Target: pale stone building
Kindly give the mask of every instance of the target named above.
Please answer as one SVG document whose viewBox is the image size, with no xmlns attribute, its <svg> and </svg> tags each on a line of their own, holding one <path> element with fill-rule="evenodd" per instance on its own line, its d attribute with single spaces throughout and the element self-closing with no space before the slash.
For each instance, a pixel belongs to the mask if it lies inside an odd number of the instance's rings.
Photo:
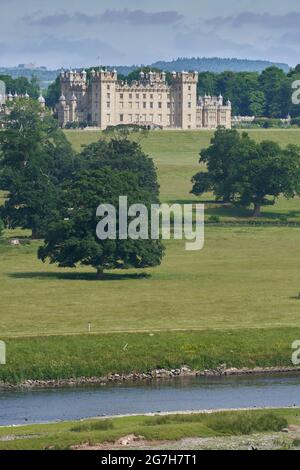
<svg viewBox="0 0 300 470">
<path fill-rule="evenodd" d="M 92 125 L 105 129 L 109 126 L 114 126 L 122 124 L 136 124 L 146 126 L 150 128 L 191 129 L 215 129 L 219 126 L 231 128 L 231 105 L 229 101 L 224 105 L 222 96 L 216 97 L 207 96 L 197 99 L 197 93 L 198 73 L 183 72 L 179 73 L 173 72 L 170 85 L 166 80 L 166 74 L 157 72 L 141 73 L 138 81 L 130 83 L 118 81 L 117 72 L 104 70 L 97 71 L 92 70 L 88 81 L 86 71 L 78 72 L 74 71 L 62 72 L 60 77 L 61 87 L 61 96 L 57 108 L 58 120 L 62 127 L 71 122 L 87 122 Z"/>
</svg>

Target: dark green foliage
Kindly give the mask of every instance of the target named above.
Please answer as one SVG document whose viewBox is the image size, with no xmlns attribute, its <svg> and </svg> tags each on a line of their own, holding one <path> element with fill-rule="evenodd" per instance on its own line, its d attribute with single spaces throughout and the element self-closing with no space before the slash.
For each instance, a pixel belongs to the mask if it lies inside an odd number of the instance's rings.
<svg viewBox="0 0 300 470">
<path fill-rule="evenodd" d="M 40 91 L 38 82 L 34 76 L 30 79 L 23 77 L 21 77 L 14 79 L 9 75 L 0 75 L 0 80 L 5 82 L 7 92 L 15 93 L 15 92 L 19 95 L 23 95 L 27 92 L 31 98 L 36 99 L 38 98 Z"/>
<path fill-rule="evenodd" d="M 50 220 L 57 216 L 59 203 L 61 197 L 59 184 L 66 178 L 70 176 L 76 165 L 72 148 L 62 131 L 58 129 L 55 121 L 45 110 L 41 116 L 41 110 L 37 102 L 26 100 L 21 100 L 14 104 L 10 114 L 7 118 L 4 131 L 0 133 L 0 189 L 8 192 L 8 196 L 1 212 L 6 225 L 12 228 L 18 227 L 31 229 L 35 238 L 43 235 Z"/>
<path fill-rule="evenodd" d="M 46 100 L 46 105 L 50 108 L 55 108 L 55 107 L 59 100 L 61 93 L 60 76 L 58 76 L 54 82 L 49 85 L 45 98 Z"/>
<path fill-rule="evenodd" d="M 0 238 L 3 236 L 4 232 L 4 224 L 2 220 L 0 218 Z"/>
<path fill-rule="evenodd" d="M 200 172 L 194 176 L 192 180 L 194 184 L 192 194 L 199 195 L 211 191 L 215 193 L 216 198 L 231 202 L 243 206 L 254 205 L 254 215 L 259 216 L 262 205 L 274 204 L 276 199 L 282 194 L 289 199 L 300 193 L 300 148 L 294 145 L 290 145 L 282 149 L 277 143 L 269 141 L 258 143 L 251 139 L 246 133 L 240 134 L 235 130 L 227 130 L 219 129 L 212 140 L 210 147 L 202 151 L 200 161 L 207 166 L 207 172 Z"/>
<path fill-rule="evenodd" d="M 152 201 L 155 202 L 158 200 L 159 192 L 159 185 L 157 179 L 156 169 L 152 159 L 145 154 L 138 143 L 130 140 L 125 137 L 120 139 L 114 138 L 109 141 L 104 140 L 100 140 L 96 143 L 90 144 L 84 148 L 80 155 L 80 160 L 81 168 L 91 170 L 98 170 L 104 168 L 110 168 L 117 171 L 130 171 L 137 176 L 140 187 L 149 192 L 152 196 Z"/>
<path fill-rule="evenodd" d="M 128 205 L 139 203 L 146 204 L 150 209 L 151 194 L 139 186 L 138 178 L 131 172 L 113 170 L 109 168 L 84 170 L 76 174 L 73 180 L 66 183 L 64 190 L 65 198 L 63 202 L 65 209 L 65 217 L 51 224 L 47 232 L 44 246 L 39 249 L 38 256 L 44 262 L 48 257 L 51 263 L 57 263 L 61 267 L 74 267 L 78 264 L 93 266 L 97 271 L 100 278 L 104 269 L 113 269 L 142 268 L 159 265 L 164 252 L 164 248 L 159 240 L 120 240 L 118 236 L 116 240 L 99 240 L 96 235 L 96 229 L 98 221 L 96 214 L 97 207 L 101 204 L 112 204 L 117 210 L 119 205 L 119 196 L 128 196 Z M 151 214 L 149 210 L 149 219 Z"/>
</svg>

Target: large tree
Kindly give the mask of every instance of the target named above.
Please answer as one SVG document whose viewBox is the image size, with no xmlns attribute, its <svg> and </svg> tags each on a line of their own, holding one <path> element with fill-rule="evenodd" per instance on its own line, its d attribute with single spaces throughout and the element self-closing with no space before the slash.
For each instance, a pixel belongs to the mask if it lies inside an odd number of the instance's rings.
<svg viewBox="0 0 300 470">
<path fill-rule="evenodd" d="M 273 204 L 280 195 L 291 198 L 300 193 L 300 147 L 292 145 L 283 148 L 275 142 L 265 141 L 257 143 L 244 132 L 241 136 L 237 131 L 225 130 L 218 130 L 212 140 L 210 147 L 202 152 L 200 162 L 206 164 L 207 171 L 201 171 L 193 177 L 194 186 L 192 192 L 196 195 L 200 195 L 208 191 L 212 191 L 218 199 L 222 198 L 235 204 L 247 207 L 253 205 L 254 209 L 253 214 L 256 218 L 261 215 L 261 206 Z"/>
<path fill-rule="evenodd" d="M 53 263 L 57 263 L 61 267 L 75 267 L 79 264 L 95 267 L 98 278 L 102 278 L 104 269 L 115 269 L 142 268 L 156 266 L 160 264 L 164 252 L 164 248 L 160 240 L 142 239 L 119 239 L 119 196 L 128 196 L 128 205 L 139 203 L 145 204 L 149 209 L 152 198 L 150 193 L 140 187 L 137 176 L 130 172 L 113 170 L 109 168 L 98 170 L 82 170 L 71 180 L 65 185 L 64 198 L 65 215 L 50 225 L 46 235 L 44 246 L 39 249 L 38 256 L 44 263 L 47 258 Z M 101 204 L 110 204 L 116 208 L 116 239 L 97 239 L 96 228 L 99 221 L 96 215 L 97 207 Z M 148 216 L 150 221 L 151 214 L 149 210 Z"/>
<path fill-rule="evenodd" d="M 159 187 L 155 165 L 150 157 L 145 154 L 138 143 L 126 138 L 114 138 L 110 140 L 100 140 L 96 143 L 90 144 L 83 149 L 79 157 L 80 163 L 82 169 L 95 170 L 106 168 L 110 168 L 119 171 L 130 171 L 137 176 L 139 185 L 151 194 L 154 202 L 158 200 L 159 192 Z"/>
<path fill-rule="evenodd" d="M 0 189 L 8 192 L 5 204 L 1 210 L 4 221 L 12 228 L 18 227 L 31 229 L 34 238 L 42 236 L 50 218 L 56 215 L 58 209 L 57 204 L 60 199 L 60 185 L 65 178 L 70 177 L 75 167 L 73 150 L 54 120 L 46 110 L 42 110 L 37 102 L 29 100 L 20 100 L 13 105 L 8 116 L 6 117 L 5 128 L 0 134 Z"/>
</svg>

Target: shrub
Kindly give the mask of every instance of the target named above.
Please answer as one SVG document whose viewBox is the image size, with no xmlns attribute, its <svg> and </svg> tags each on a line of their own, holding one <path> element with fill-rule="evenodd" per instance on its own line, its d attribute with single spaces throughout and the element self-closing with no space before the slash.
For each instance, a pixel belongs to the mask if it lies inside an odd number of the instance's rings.
<svg viewBox="0 0 300 470">
<path fill-rule="evenodd" d="M 98 421 L 92 422 L 79 424 L 74 426 L 70 429 L 73 432 L 81 432 L 100 431 L 106 431 L 112 429 L 113 429 L 114 425 L 112 421 L 110 420 L 100 420 L 102 421 Z"/>
<path fill-rule="evenodd" d="M 211 215 L 208 219 L 209 222 L 219 224 L 221 222 L 221 218 L 219 216 L 215 215 Z"/>
<path fill-rule="evenodd" d="M 215 431 L 225 434 L 236 435 L 248 435 L 257 432 L 266 432 L 268 431 L 277 432 L 281 431 L 285 427 L 287 427 L 287 422 L 285 418 L 280 417 L 275 414 L 271 413 L 258 414 L 248 412 L 250 413 L 224 414 L 209 416 L 205 424 Z"/>
</svg>

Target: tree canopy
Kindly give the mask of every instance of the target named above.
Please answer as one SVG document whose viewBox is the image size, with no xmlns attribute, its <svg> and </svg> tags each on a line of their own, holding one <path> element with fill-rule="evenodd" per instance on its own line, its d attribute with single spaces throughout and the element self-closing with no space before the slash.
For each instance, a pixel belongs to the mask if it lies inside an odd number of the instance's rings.
<svg viewBox="0 0 300 470">
<path fill-rule="evenodd" d="M 56 212 L 60 198 L 59 191 L 59 184 L 73 172 L 75 165 L 75 160 L 72 148 L 62 131 L 58 128 L 55 121 L 46 110 L 42 110 L 37 102 L 29 100 L 21 100 L 13 103 L 10 114 L 6 116 L 5 128 L 0 134 L 0 189 L 9 192 L 5 204 L 1 209 L 2 217 L 6 224 L 12 228 L 19 227 L 32 230 L 34 238 L 43 235 L 49 220 Z"/>
<path fill-rule="evenodd" d="M 79 157 L 81 168 L 89 170 L 96 170 L 104 168 L 110 168 L 117 171 L 129 171 L 136 175 L 141 188 L 149 192 L 152 196 L 152 201 L 155 202 L 158 200 L 159 192 L 159 187 L 156 170 L 153 160 L 144 153 L 139 143 L 129 140 L 125 135 L 125 138 L 114 138 L 107 140 L 102 139 L 97 142 L 84 147 Z"/>
<path fill-rule="evenodd" d="M 240 134 L 235 130 L 229 130 L 219 129 L 215 134 L 210 146 L 201 152 L 200 163 L 206 165 L 207 171 L 201 171 L 192 178 L 193 185 L 192 194 L 199 195 L 211 191 L 215 194 L 216 198 L 231 202 L 238 205 L 245 206 L 254 205 L 253 216 L 260 216 L 262 206 L 272 204 L 281 194 L 290 199 L 300 193 L 300 147 L 290 145 L 284 148 L 272 141 L 265 141 L 258 143 L 251 139 L 247 133 Z"/>
<path fill-rule="evenodd" d="M 112 204 L 116 209 L 117 221 L 119 216 L 119 197 L 125 194 L 128 198 L 128 205 L 140 203 L 150 206 L 152 196 L 149 192 L 141 188 L 137 176 L 131 172 L 114 170 L 110 168 L 101 168 L 103 169 L 82 170 L 66 183 L 64 193 L 65 216 L 50 224 L 45 240 L 44 246 L 39 249 L 38 256 L 44 263 L 48 257 L 51 263 L 57 263 L 61 267 L 74 267 L 80 264 L 93 267 L 97 270 L 98 278 L 102 277 L 104 269 L 120 269 L 152 267 L 160 264 L 164 252 L 164 248 L 160 240 L 142 239 L 133 240 L 129 238 L 125 240 L 119 238 L 102 240 L 98 239 L 96 235 L 96 230 L 98 219 L 96 215 L 96 209 L 101 204 Z"/>
</svg>

